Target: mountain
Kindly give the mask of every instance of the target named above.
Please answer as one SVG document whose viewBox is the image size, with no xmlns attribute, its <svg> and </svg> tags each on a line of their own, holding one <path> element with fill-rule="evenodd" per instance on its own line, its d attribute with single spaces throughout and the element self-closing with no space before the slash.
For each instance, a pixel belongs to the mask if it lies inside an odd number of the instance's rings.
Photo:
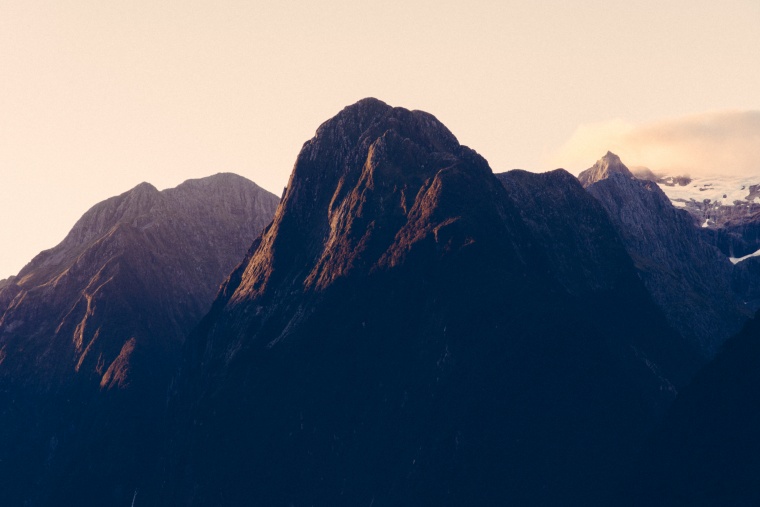
<svg viewBox="0 0 760 507">
<path fill-rule="evenodd" d="M 708 241 L 716 246 L 735 263 L 760 250 L 760 177 L 720 175 L 695 177 L 681 176 L 677 177 L 657 175 L 645 168 L 640 168 L 634 172 L 637 178 L 656 182 L 676 207 L 686 210 L 701 228 Z"/>
<path fill-rule="evenodd" d="M 582 172 L 578 175 L 578 179 L 582 186 L 586 188 L 595 183 L 607 179 L 614 174 L 631 180 L 634 176 L 626 166 L 622 162 L 618 156 L 609 151 L 590 168 Z"/>
<path fill-rule="evenodd" d="M 757 434 L 760 423 L 760 321 L 756 317 L 735 337 L 728 341 L 719 355 L 699 373 L 691 384 L 681 392 L 664 421 L 650 439 L 635 475 L 619 504 L 663 506 L 691 505 L 696 506 L 747 506 L 760 504 L 760 485 L 756 479 L 760 474 L 760 439 Z"/>
<path fill-rule="evenodd" d="M 147 182 L 90 208 L 59 245 L 36 256 L 18 275 L 0 284 L 0 422 L 4 428 L 0 440 L 0 473 L 3 495 L 8 504 L 126 504 L 131 500 L 144 464 L 157 451 L 167 384 L 177 364 L 183 339 L 208 310 L 222 281 L 240 260 L 255 237 L 272 219 L 278 198 L 234 173 L 192 180 L 160 192 Z"/>
<path fill-rule="evenodd" d="M 460 143 L 434 116 L 366 99 L 348 107 L 322 125 L 299 153 L 287 188 L 274 219 L 224 285 L 210 312 L 185 342 L 181 367 L 173 386 L 169 445 L 154 484 L 144 490 L 144 501 L 158 505 L 463 505 L 522 505 L 593 504 L 602 502 L 652 427 L 700 363 L 698 351 L 671 329 L 650 297 L 607 214 L 568 173 L 494 175 L 483 158 Z"/>
<path fill-rule="evenodd" d="M 675 207 L 657 184 L 650 181 L 636 179 L 616 155 L 609 152 L 593 166 L 579 175 L 578 179 L 605 208 L 616 227 L 641 277 L 654 300 L 666 315 L 668 322 L 686 338 L 698 344 L 706 356 L 712 356 L 726 339 L 740 330 L 751 314 L 732 288 L 733 268 L 727 257 L 705 239 L 688 213 Z"/>
<path fill-rule="evenodd" d="M 657 177 L 652 174 L 646 178 L 656 182 L 675 206 L 687 210 L 701 228 L 700 232 L 706 242 L 715 246 L 735 265 L 732 277 L 732 287 L 751 312 L 760 310 L 760 259 L 755 258 L 760 254 L 760 177 L 743 177 L 721 176 L 690 178 Z M 640 179 L 646 175 L 636 174 Z"/>
<path fill-rule="evenodd" d="M 523 222 L 531 232 L 531 243 L 539 245 L 545 258 L 545 266 L 568 293 L 578 297 L 584 297 L 596 293 L 615 289 L 626 276 L 631 276 L 631 263 L 623 244 L 603 206 L 582 187 L 576 178 L 566 171 L 560 169 L 540 174 L 519 170 L 496 174 L 497 178 L 501 181 Z"/>
<path fill-rule="evenodd" d="M 723 228 L 729 222 L 739 222 L 747 220 L 760 213 L 760 176 L 742 176 L 720 175 L 691 177 L 687 176 L 672 176 L 658 175 L 644 168 L 639 168 L 633 172 L 637 178 L 652 181 L 658 184 L 674 205 L 689 212 L 701 227 L 713 229 Z"/>
</svg>

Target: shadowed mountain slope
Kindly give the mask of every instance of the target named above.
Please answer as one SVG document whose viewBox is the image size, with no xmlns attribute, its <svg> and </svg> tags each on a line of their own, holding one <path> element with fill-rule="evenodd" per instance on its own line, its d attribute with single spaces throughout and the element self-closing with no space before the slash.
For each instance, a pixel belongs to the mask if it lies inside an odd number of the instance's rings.
<svg viewBox="0 0 760 507">
<path fill-rule="evenodd" d="M 220 285 L 261 230 L 270 222 L 279 199 L 246 179 L 232 174 L 222 174 L 191 181 L 161 192 L 146 183 L 92 207 L 59 245 L 36 256 L 19 274 L 0 287 L 0 418 L 4 430 L 0 442 L 0 472 L 4 496 L 9 503 L 125 504 L 132 496 L 141 467 L 155 453 L 167 383 L 176 366 L 183 338 L 209 308 Z"/>
<path fill-rule="evenodd" d="M 653 299 L 662 309 L 671 325 L 685 337 L 697 343 L 708 358 L 714 355 L 724 340 L 737 332 L 750 315 L 731 287 L 732 265 L 724 255 L 705 241 L 687 212 L 675 208 L 656 183 L 636 179 L 617 156 L 609 152 L 591 168 L 580 174 L 578 178 L 592 195 L 605 207 L 623 242 Z"/>
<path fill-rule="evenodd" d="M 726 342 L 724 348 L 711 363 L 701 370 L 692 383 L 680 393 L 665 419 L 648 443 L 635 476 L 623 497 L 633 505 L 672 506 L 748 506 L 760 504 L 760 484 L 757 479 L 760 474 L 760 337 L 760 320 L 756 318 L 748 323 L 740 334 Z"/>
</svg>

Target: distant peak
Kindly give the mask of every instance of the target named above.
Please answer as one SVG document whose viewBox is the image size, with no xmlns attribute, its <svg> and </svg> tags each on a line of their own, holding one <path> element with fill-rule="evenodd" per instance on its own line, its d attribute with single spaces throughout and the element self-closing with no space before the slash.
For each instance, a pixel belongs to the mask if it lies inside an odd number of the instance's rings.
<svg viewBox="0 0 760 507">
<path fill-rule="evenodd" d="M 608 178 L 611 174 L 619 174 L 626 177 L 633 178 L 633 175 L 627 167 L 622 162 L 619 156 L 609 151 L 590 168 L 580 173 L 578 178 L 584 188 L 589 186 L 594 183 Z"/>
<path fill-rule="evenodd" d="M 142 182 L 130 190 L 128 193 L 158 193 L 157 188 L 151 184 L 147 182 Z"/>
</svg>

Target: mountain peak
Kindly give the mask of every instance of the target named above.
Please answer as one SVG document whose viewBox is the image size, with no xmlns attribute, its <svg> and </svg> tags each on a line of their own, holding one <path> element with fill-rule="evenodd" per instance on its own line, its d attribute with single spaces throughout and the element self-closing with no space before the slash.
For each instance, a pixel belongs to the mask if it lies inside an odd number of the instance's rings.
<svg viewBox="0 0 760 507">
<path fill-rule="evenodd" d="M 389 130 L 394 130 L 405 138 L 422 136 L 439 151 L 449 151 L 459 144 L 451 132 L 433 115 L 422 111 L 413 111 L 400 107 L 393 107 L 375 98 L 366 98 L 344 108 L 336 115 L 319 126 L 314 137 L 305 147 L 318 148 L 327 144 L 331 149 L 335 149 L 337 143 L 345 148 L 352 147 L 369 148 L 367 141 L 372 142 Z"/>
<path fill-rule="evenodd" d="M 580 173 L 578 178 L 584 188 L 596 182 L 607 178 L 613 174 L 620 174 L 625 177 L 634 178 L 629 169 L 625 166 L 617 155 L 609 151 L 590 168 Z"/>
<path fill-rule="evenodd" d="M 439 199 L 432 196 L 440 188 L 430 186 L 442 170 L 452 174 L 466 173 L 486 181 L 490 171 L 484 159 L 459 143 L 454 135 L 432 114 L 390 106 L 379 100 L 368 98 L 349 106 L 320 126 L 312 139 L 306 142 L 298 156 L 286 191 L 272 226 L 262 239 L 262 246 L 255 254 L 239 295 L 258 295 L 267 292 L 266 288 L 298 279 L 297 286 L 322 288 L 351 271 L 379 264 L 381 258 L 389 259 L 400 252 L 401 247 L 396 244 L 396 232 L 416 215 L 411 211 L 433 210 Z M 273 252 L 290 250 L 299 255 L 297 259 Z M 294 251 L 293 244 L 304 246 Z M 423 201 L 426 194 L 431 202 Z"/>
<path fill-rule="evenodd" d="M 153 193 L 158 191 L 156 187 L 150 183 L 146 182 L 141 182 L 130 190 L 128 193 Z"/>
</svg>

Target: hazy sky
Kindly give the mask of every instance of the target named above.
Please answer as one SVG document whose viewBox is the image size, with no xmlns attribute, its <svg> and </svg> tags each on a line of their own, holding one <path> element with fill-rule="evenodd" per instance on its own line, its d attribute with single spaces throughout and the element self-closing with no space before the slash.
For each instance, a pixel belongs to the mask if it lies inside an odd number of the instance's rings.
<svg viewBox="0 0 760 507">
<path fill-rule="evenodd" d="M 759 0 L 549 1 L 309 1 L 0 0 L 0 233 L 0 278 L 17 272 L 36 253 L 59 242 L 80 215 L 95 203 L 146 180 L 161 188 L 225 170 L 239 173 L 280 195 L 302 143 L 309 139 L 319 124 L 358 99 L 373 95 L 395 106 L 426 110 L 436 115 L 464 143 L 486 156 L 495 172 L 518 168 L 540 171 L 563 165 L 574 172 L 591 165 L 614 142 L 629 165 L 658 164 L 657 152 L 670 161 L 693 146 L 718 151 L 731 146 L 732 157 L 715 156 L 708 166 L 731 163 L 746 173 L 756 161 L 760 95 L 760 4 Z M 703 153 L 688 162 L 698 164 L 711 157 Z M 660 140 L 668 132 L 677 149 Z"/>
</svg>

